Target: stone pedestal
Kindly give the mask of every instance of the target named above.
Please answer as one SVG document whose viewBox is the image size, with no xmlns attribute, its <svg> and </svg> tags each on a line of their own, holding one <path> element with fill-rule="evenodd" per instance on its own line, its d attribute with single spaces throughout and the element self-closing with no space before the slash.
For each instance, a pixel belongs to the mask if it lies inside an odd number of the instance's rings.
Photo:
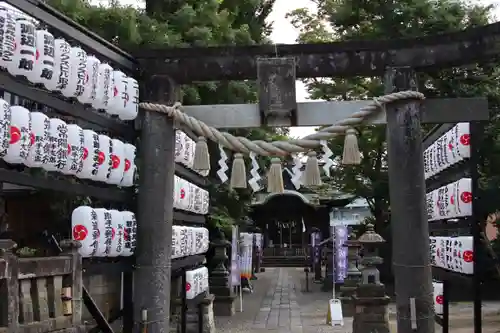
<svg viewBox="0 0 500 333">
<path fill-rule="evenodd" d="M 361 246 L 355 237 L 355 233 L 351 233 L 348 238 L 344 245 L 347 249 L 347 255 L 348 265 L 346 277 L 343 284 L 340 288 L 341 293 L 339 298 L 340 298 L 342 306 L 342 312 L 345 317 L 350 317 L 354 316 L 355 310 L 354 304 L 352 299 L 355 294 L 356 290 L 361 279 L 361 273 L 357 266 L 357 262 L 359 258 L 359 249 Z"/>
<path fill-rule="evenodd" d="M 226 240 L 222 231 L 218 231 L 218 239 L 214 240 L 211 245 L 214 249 L 214 255 L 212 259 L 212 266 L 213 268 L 210 273 L 209 282 L 210 291 L 215 297 L 213 304 L 214 314 L 217 316 L 231 316 L 235 313 L 234 302 L 236 298 L 231 286 L 230 274 L 225 265 L 228 259 L 227 250 L 231 247 L 231 243 Z"/>
<path fill-rule="evenodd" d="M 390 301 L 389 297 L 385 295 L 385 289 L 384 285 L 381 284 L 377 285 L 360 285 L 352 299 L 355 307 L 355 310 L 353 324 L 353 333 L 365 333 L 369 332 L 386 333 L 390 333 L 388 311 L 388 305 Z"/>
<path fill-rule="evenodd" d="M 385 293 L 385 289 L 384 285 L 380 283 L 379 272 L 376 266 L 382 264 L 383 260 L 377 254 L 379 246 L 386 241 L 374 231 L 373 225 L 367 224 L 367 231 L 357 241 L 363 246 L 365 254 L 361 261 L 363 266 L 362 273 L 362 279 L 352 299 L 354 303 L 355 309 L 353 324 L 353 333 L 366 333 L 370 332 L 385 333 L 390 333 L 389 327 L 388 306 L 390 299 Z"/>
</svg>

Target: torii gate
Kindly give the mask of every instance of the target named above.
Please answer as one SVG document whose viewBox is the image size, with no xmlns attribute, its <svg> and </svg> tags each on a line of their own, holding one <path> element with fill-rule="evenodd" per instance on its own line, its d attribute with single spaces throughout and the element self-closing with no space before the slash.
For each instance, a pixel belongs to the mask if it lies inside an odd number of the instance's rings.
<svg viewBox="0 0 500 333">
<path fill-rule="evenodd" d="M 344 162 L 357 163 L 360 157 L 356 145 L 354 126 L 363 123 L 386 125 L 387 129 L 393 245 L 398 315 L 398 332 L 434 333 L 432 292 L 428 232 L 424 197 L 425 191 L 421 131 L 421 123 L 450 123 L 488 120 L 486 98 L 425 99 L 418 91 L 415 72 L 489 60 L 497 54 L 500 23 L 490 25 L 452 34 L 397 40 L 330 43 L 326 44 L 280 45 L 142 50 L 135 53 L 144 75 L 142 98 L 144 114 L 142 127 L 141 152 L 147 163 L 141 166 L 141 187 L 150 189 L 139 193 L 139 219 L 143 224 L 142 228 L 155 234 L 137 255 L 136 286 L 140 286 L 142 292 L 135 296 L 135 315 L 139 317 L 141 308 L 156 308 L 160 310 L 151 320 L 151 332 L 168 332 L 169 286 L 170 241 L 171 231 L 162 224 L 172 222 L 172 196 L 174 169 L 174 123 L 180 123 L 201 136 L 209 138 L 238 153 L 277 156 L 296 151 L 308 151 L 320 146 L 320 141 L 338 134 L 347 134 Z M 295 79 L 318 77 L 383 76 L 387 95 L 374 101 L 295 103 Z M 248 80 L 260 80 L 259 105 L 236 105 L 170 106 L 179 101 L 179 85 L 199 81 Z M 215 129 L 248 128 L 263 126 L 323 126 L 337 124 L 304 140 L 279 143 L 252 142 L 220 133 Z M 245 173 L 242 155 L 235 154 L 232 181 L 234 188 L 246 185 L 241 179 Z M 201 169 L 208 166 L 206 144 L 201 139 L 198 145 L 197 164 Z M 280 191 L 279 179 L 272 176 L 280 170 L 279 159 L 275 159 L 270 171 L 271 192 Z M 319 171 L 313 170 L 315 158 L 312 152 L 308 182 L 317 184 Z M 416 322 L 416 330 L 412 329 L 412 321 Z M 414 304 L 415 314 L 410 307 L 410 303 Z"/>
</svg>

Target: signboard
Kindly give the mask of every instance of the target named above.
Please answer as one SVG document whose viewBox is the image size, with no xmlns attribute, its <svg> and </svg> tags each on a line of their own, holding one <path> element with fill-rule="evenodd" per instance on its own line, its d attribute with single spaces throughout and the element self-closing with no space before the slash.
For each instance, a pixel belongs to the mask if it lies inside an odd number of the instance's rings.
<svg viewBox="0 0 500 333">
<path fill-rule="evenodd" d="M 347 249 L 344 245 L 348 238 L 348 227 L 344 225 L 332 227 L 334 233 L 334 237 L 335 255 L 334 254 L 335 279 L 336 283 L 343 283 L 347 273 Z"/>
<path fill-rule="evenodd" d="M 253 234 L 249 233 L 241 233 L 240 254 L 240 275 L 241 279 L 245 279 L 250 280 L 252 273 L 252 261 L 253 239 Z"/>
</svg>

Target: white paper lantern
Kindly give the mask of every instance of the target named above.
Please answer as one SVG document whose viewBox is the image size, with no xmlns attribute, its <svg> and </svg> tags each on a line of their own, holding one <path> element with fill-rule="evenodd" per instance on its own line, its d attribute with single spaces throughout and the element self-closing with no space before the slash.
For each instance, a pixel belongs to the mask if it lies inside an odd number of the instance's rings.
<svg viewBox="0 0 500 333">
<path fill-rule="evenodd" d="M 439 282 L 433 282 L 433 292 L 434 306 L 435 314 L 440 315 L 444 314 L 443 313 L 443 301 L 444 303 L 443 294 L 443 283 Z"/>
<path fill-rule="evenodd" d="M 137 117 L 138 113 L 139 95 L 139 86 L 137 80 L 131 77 L 127 77 L 126 80 L 125 91 L 125 95 L 123 99 L 124 104 L 124 108 L 122 112 L 118 114 L 119 118 L 123 120 L 133 120 Z"/>
<path fill-rule="evenodd" d="M 175 189 L 174 190 L 175 195 L 174 202 L 174 208 L 185 210 L 189 209 L 189 183 L 183 179 L 179 177 L 175 176 L 177 177 L 177 181 L 174 180 Z"/>
<path fill-rule="evenodd" d="M 93 208 L 86 206 L 81 206 L 73 210 L 71 218 L 72 228 L 72 239 L 81 243 L 81 246 L 78 251 L 84 257 L 91 257 L 97 255 L 100 235 L 98 223 L 98 217 L 96 212 Z"/>
<path fill-rule="evenodd" d="M 98 242 L 98 249 L 95 256 L 102 257 L 107 257 L 111 250 L 112 236 L 112 229 L 111 214 L 109 210 L 102 208 L 94 208 L 95 213 L 96 211 L 99 231 L 100 236 Z"/>
<path fill-rule="evenodd" d="M 121 212 L 124 223 L 125 228 L 124 233 L 124 247 L 122 252 L 122 256 L 131 256 L 134 254 L 136 245 L 137 235 L 137 224 L 135 214 L 131 212 L 127 211 Z"/>
<path fill-rule="evenodd" d="M 29 75 L 28 80 L 36 84 L 42 83 L 44 84 L 52 78 L 54 67 L 55 44 L 54 43 L 55 40 L 52 34 L 45 30 L 37 30 L 35 34 L 36 42 L 36 53 L 33 71 Z"/>
<path fill-rule="evenodd" d="M 83 138 L 84 142 L 83 147 L 83 166 L 81 171 L 76 174 L 77 177 L 83 179 L 91 179 L 97 174 L 99 165 L 98 160 L 99 148 L 99 138 L 98 134 L 91 130 L 83 129 Z"/>
<path fill-rule="evenodd" d="M 15 27 L 15 47 L 12 61 L 7 68 L 10 74 L 16 76 L 23 76 L 27 78 L 31 77 L 33 73 L 36 54 L 35 35 L 35 25 L 27 19 L 20 18 L 16 20 Z"/>
<path fill-rule="evenodd" d="M 112 75 L 113 69 L 110 65 L 103 63 L 98 66 L 98 80 L 95 100 L 92 103 L 93 107 L 98 110 L 108 110 L 110 100 L 113 95 Z"/>
<path fill-rule="evenodd" d="M 113 149 L 110 159 L 111 163 L 111 167 L 109 175 L 106 182 L 109 184 L 114 184 L 119 185 L 124 176 L 125 166 L 125 147 L 123 142 L 116 139 L 112 139 L 111 141 Z"/>
<path fill-rule="evenodd" d="M 136 170 L 137 168 L 135 163 L 136 151 L 136 147 L 130 144 L 124 144 L 124 155 L 125 159 L 123 179 L 121 181 L 120 185 L 124 187 L 129 187 L 134 185 L 135 179 Z"/>
<path fill-rule="evenodd" d="M 469 178 L 463 178 L 456 182 L 455 188 L 455 193 L 456 201 L 457 201 L 455 206 L 456 210 L 456 217 L 461 217 L 472 216 L 473 193 L 472 192 L 472 180 Z"/>
<path fill-rule="evenodd" d="M 97 95 L 99 72 L 99 65 L 101 64 L 100 60 L 95 57 L 91 55 L 87 56 L 86 65 L 86 74 L 85 76 L 83 93 L 79 96 L 77 96 L 78 101 L 83 104 L 94 104 Z"/>
<path fill-rule="evenodd" d="M 68 146 L 67 161 L 65 166 L 62 171 L 65 174 L 72 175 L 76 175 L 83 170 L 84 156 L 84 145 L 85 141 L 83 129 L 77 125 L 73 124 L 67 125 L 68 133 Z"/>
<path fill-rule="evenodd" d="M 14 57 L 14 53 L 16 45 L 15 40 L 16 36 L 15 31 L 15 19 L 10 10 L 5 9 L 7 8 L 2 8 L 0 11 L 0 30 L 2 33 L 0 36 L 0 67 L 5 69 L 9 68 L 12 62 Z"/>
<path fill-rule="evenodd" d="M 55 91 L 60 91 L 66 88 L 68 84 L 70 72 L 70 55 L 71 47 L 68 42 L 61 38 L 57 38 L 54 42 L 54 64 L 53 73 L 51 78 L 44 81 L 44 85 L 48 90 Z"/>
<path fill-rule="evenodd" d="M 173 227 L 172 225 L 172 241 L 171 254 L 171 258 L 174 259 L 181 257 L 180 240 L 180 230 L 179 226 L 174 225 Z"/>
<path fill-rule="evenodd" d="M 124 100 L 129 98 L 126 94 L 126 87 L 127 83 L 125 74 L 117 69 L 112 72 L 112 94 L 109 101 L 108 106 L 106 110 L 108 114 L 114 115 L 118 115 L 123 114 L 127 102 Z"/>
<path fill-rule="evenodd" d="M 91 179 L 97 181 L 104 182 L 107 180 L 109 173 L 111 169 L 111 160 L 110 156 L 111 144 L 111 140 L 108 136 L 104 135 L 98 135 L 99 143 L 99 149 L 94 151 L 94 165 L 97 164 L 97 174 L 93 175 Z"/>
<path fill-rule="evenodd" d="M 194 159 L 194 152 L 193 148 L 195 144 L 195 143 L 191 138 L 186 135 L 184 151 L 183 149 L 184 156 L 182 158 L 181 163 L 185 165 L 185 166 L 189 166 L 191 160 Z"/>
<path fill-rule="evenodd" d="M 10 134 L 11 115 L 11 111 L 10 104 L 6 101 L 0 98 L 0 158 L 3 158 L 7 153 L 9 147 L 11 135 Z"/>
<path fill-rule="evenodd" d="M 457 152 L 460 160 L 467 159 L 465 158 L 470 158 L 471 151 L 470 142 L 470 123 L 460 123 L 456 125 L 456 134 Z"/>
<path fill-rule="evenodd" d="M 201 214 L 205 215 L 208 214 L 209 210 L 210 200 L 209 196 L 209 192 L 205 190 L 202 190 L 202 205 Z"/>
<path fill-rule="evenodd" d="M 67 124 L 60 119 L 56 118 L 51 118 L 50 121 L 48 143 L 49 143 L 47 153 L 47 162 L 43 164 L 43 168 L 48 171 L 57 171 L 62 172 L 66 166 L 68 155 L 68 131 Z"/>
<path fill-rule="evenodd" d="M 31 122 L 31 132 L 33 140 L 28 156 L 25 163 L 28 167 L 43 167 L 48 158 L 47 151 L 49 143 L 49 139 L 50 119 L 44 114 L 40 112 L 30 112 Z"/>
<path fill-rule="evenodd" d="M 185 133 L 179 130 L 176 130 L 175 135 L 175 162 L 179 163 L 183 162 L 186 137 L 187 137 Z"/>
<path fill-rule="evenodd" d="M 206 228 L 202 228 L 203 230 L 204 235 L 203 242 L 204 246 L 202 248 L 201 253 L 205 253 L 208 252 L 210 244 L 209 235 L 209 230 Z"/>
<path fill-rule="evenodd" d="M 3 158 L 5 162 L 12 164 L 19 164 L 24 163 L 28 156 L 32 142 L 34 139 L 31 132 L 30 112 L 25 108 L 21 106 L 10 106 L 11 112 L 10 135 L 9 147 L 6 154 Z"/>
<path fill-rule="evenodd" d="M 69 65 L 70 65 L 68 84 L 61 91 L 64 96 L 69 98 L 81 96 L 83 94 L 85 87 L 86 72 L 87 58 L 87 54 L 84 50 L 79 47 L 72 47 L 70 51 Z"/>
<path fill-rule="evenodd" d="M 112 257 L 116 257 L 121 255 L 123 251 L 124 247 L 124 225 L 123 214 L 116 210 L 110 210 L 111 218 L 112 235 L 111 242 L 111 248 L 108 256 Z"/>
<path fill-rule="evenodd" d="M 459 273 L 471 275 L 474 274 L 474 261 L 475 259 L 473 247 L 473 236 L 461 236 L 455 238 L 452 244 L 452 255 L 454 262 L 454 270 Z"/>
</svg>

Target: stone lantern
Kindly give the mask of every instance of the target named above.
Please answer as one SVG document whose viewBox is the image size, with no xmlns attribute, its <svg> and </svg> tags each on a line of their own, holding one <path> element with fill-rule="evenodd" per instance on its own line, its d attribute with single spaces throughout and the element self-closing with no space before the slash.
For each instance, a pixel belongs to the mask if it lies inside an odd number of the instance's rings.
<svg viewBox="0 0 500 333">
<path fill-rule="evenodd" d="M 357 262 L 359 258 L 359 250 L 361 246 L 354 233 L 350 233 L 347 240 L 344 244 L 345 247 L 347 247 L 347 256 L 348 264 L 346 276 L 344 283 L 340 288 L 341 294 L 340 298 L 342 303 L 342 312 L 344 316 L 348 317 L 352 317 L 354 314 L 354 308 L 353 304 L 352 297 L 355 293 L 359 283 L 361 280 L 361 273 L 357 266 Z"/>
<path fill-rule="evenodd" d="M 353 325 L 353 333 L 364 333 L 368 332 L 389 333 L 388 306 L 390 299 L 385 293 L 385 287 L 380 281 L 380 275 L 376 266 L 383 263 L 383 259 L 378 256 L 378 249 L 385 241 L 380 235 L 375 232 L 372 224 L 366 225 L 366 232 L 357 240 L 362 247 L 363 245 L 364 253 L 361 263 L 363 266 L 361 273 L 361 280 L 352 299 L 355 307 L 355 311 Z"/>
</svg>

